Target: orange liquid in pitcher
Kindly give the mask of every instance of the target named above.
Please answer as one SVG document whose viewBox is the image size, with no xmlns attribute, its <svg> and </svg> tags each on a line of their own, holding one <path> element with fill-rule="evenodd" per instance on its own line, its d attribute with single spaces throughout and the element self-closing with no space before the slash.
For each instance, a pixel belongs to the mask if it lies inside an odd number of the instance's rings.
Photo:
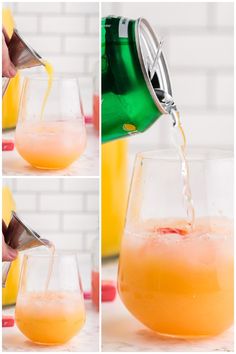
<svg viewBox="0 0 236 354">
<path fill-rule="evenodd" d="M 20 155 L 28 162 L 35 167 L 45 169 L 59 169 L 67 167 L 77 159 L 84 151 L 86 144 L 86 133 L 84 125 L 79 120 L 67 121 L 43 121 L 36 122 L 24 122 L 16 127 L 15 144 Z"/>
<path fill-rule="evenodd" d="M 118 285 L 121 298 L 128 310 L 142 323 L 153 330 L 162 334 L 185 337 L 204 336 L 216 335 L 227 329 L 233 322 L 233 229 L 232 222 L 225 218 L 200 218 L 195 220 L 195 228 L 190 232 L 185 220 L 153 220 L 132 230 L 126 230 L 123 240 L 119 268 Z"/>
<path fill-rule="evenodd" d="M 83 301 L 80 294 L 69 292 L 31 292 L 18 297 L 15 313 L 16 324 L 20 331 L 28 338 L 34 342 L 49 345 L 54 345 L 66 343 L 68 341 L 78 333 L 85 323 L 85 311 Z"/>
</svg>

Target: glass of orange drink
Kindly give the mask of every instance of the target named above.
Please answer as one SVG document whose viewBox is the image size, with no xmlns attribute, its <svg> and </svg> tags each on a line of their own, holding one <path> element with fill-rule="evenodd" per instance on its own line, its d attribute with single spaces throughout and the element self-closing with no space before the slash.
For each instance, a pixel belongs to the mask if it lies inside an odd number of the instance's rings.
<svg viewBox="0 0 236 354">
<path fill-rule="evenodd" d="M 198 149 L 188 151 L 188 159 L 191 189 L 195 212 L 195 221 L 190 225 L 183 202 L 183 181 L 181 173 L 181 164 L 175 151 L 161 151 L 141 153 L 137 155 L 132 181 L 126 218 L 126 223 L 123 237 L 119 264 L 118 283 L 119 294 L 124 304 L 133 316 L 146 326 L 161 335 L 179 337 L 195 337 L 214 336 L 224 331 L 232 325 L 233 321 L 233 180 L 233 160 L 231 152 L 225 151 L 210 150 L 206 151 Z"/>
<path fill-rule="evenodd" d="M 76 79 L 72 78 L 54 77 L 51 72 L 50 77 L 32 75 L 24 78 L 22 90 L 19 114 L 15 137 L 15 142 L 16 148 L 20 155 L 31 165 L 36 168 L 45 169 L 63 169 L 67 167 L 77 160 L 85 150 L 86 142 L 86 130 L 84 121 L 84 117 L 78 83 Z"/>
<path fill-rule="evenodd" d="M 32 252 L 24 255 L 22 267 L 19 291 L 16 304 L 15 313 L 16 324 L 19 329 L 27 338 L 36 343 L 47 345 L 59 345 L 67 342 L 79 332 L 85 323 L 85 311 L 82 288 L 79 274 L 77 256 L 75 252 L 66 252 L 62 251 L 48 254 L 48 252 Z"/>
</svg>

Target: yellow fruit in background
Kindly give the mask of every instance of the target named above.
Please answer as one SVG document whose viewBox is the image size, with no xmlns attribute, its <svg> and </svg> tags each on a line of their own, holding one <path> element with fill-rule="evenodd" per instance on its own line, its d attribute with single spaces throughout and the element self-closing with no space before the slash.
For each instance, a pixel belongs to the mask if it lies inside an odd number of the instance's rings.
<svg viewBox="0 0 236 354">
<path fill-rule="evenodd" d="M 19 256 L 12 264 L 9 272 L 6 284 L 6 287 L 2 289 L 2 306 L 15 304 L 18 290 L 19 283 L 20 265 L 20 261 Z M 15 203 L 13 199 L 12 194 L 9 188 L 7 187 L 3 187 L 2 192 L 2 217 L 7 226 L 8 225 L 11 219 L 11 214 L 12 210 L 15 210 Z"/>
<path fill-rule="evenodd" d="M 2 101 L 2 129 L 8 129 L 13 128 L 16 126 L 18 115 L 20 96 L 20 75 L 21 74 L 17 73 L 16 77 L 11 79 Z M 13 36 L 12 35 L 14 26 L 14 22 L 12 14 L 10 8 L 4 8 L 2 11 L 2 23 L 9 37 Z"/>
<path fill-rule="evenodd" d="M 121 239 L 123 232 L 127 201 L 128 178 L 127 163 L 127 141 L 123 140 L 119 140 L 107 143 L 102 145 L 102 257 L 108 257 L 120 254 L 119 253 Z"/>
</svg>

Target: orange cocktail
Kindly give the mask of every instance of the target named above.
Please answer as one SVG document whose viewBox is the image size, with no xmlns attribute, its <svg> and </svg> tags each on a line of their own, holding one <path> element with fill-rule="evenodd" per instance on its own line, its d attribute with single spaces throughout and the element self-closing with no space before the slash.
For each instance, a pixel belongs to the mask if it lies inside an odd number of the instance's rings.
<svg viewBox="0 0 236 354">
<path fill-rule="evenodd" d="M 23 296 L 18 296 L 15 313 L 16 323 L 21 332 L 28 338 L 34 342 L 49 345 L 53 345 L 62 344 L 68 341 L 80 331 L 85 322 L 85 310 L 83 301 L 80 293 L 72 292 L 29 292 Z"/>
<path fill-rule="evenodd" d="M 16 129 L 15 140 L 16 148 L 21 156 L 34 167 L 45 169 L 60 169 L 68 166 L 80 157 L 84 150 L 86 145 L 86 134 L 85 127 L 80 120 L 50 121 L 45 120 L 36 122 L 26 121 L 18 125 Z"/>
<path fill-rule="evenodd" d="M 48 78 L 37 76 L 27 77 L 24 79 L 21 98 L 19 117 L 15 135 L 15 144 L 18 151 L 21 156 L 34 167 L 44 169 L 62 169 L 67 167 L 79 158 L 84 151 L 86 143 L 86 131 L 83 112 L 77 80 L 73 78 L 68 78 L 54 77 L 52 66 L 45 62 L 45 68 L 48 74 Z"/>
<path fill-rule="evenodd" d="M 215 335 L 227 329 L 233 322 L 233 224 L 228 218 L 200 218 L 196 220 L 194 230 L 189 231 L 184 220 L 171 219 L 153 220 L 126 230 L 123 240 L 120 260 L 118 285 L 121 298 L 128 310 L 139 320 L 148 327 L 157 332 L 164 335 L 181 336 L 206 336 Z"/>
</svg>

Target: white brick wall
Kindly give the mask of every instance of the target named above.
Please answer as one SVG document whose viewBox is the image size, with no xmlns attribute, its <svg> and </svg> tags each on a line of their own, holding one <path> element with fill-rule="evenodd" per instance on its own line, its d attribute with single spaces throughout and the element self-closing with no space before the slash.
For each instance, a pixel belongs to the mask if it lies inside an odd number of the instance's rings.
<svg viewBox="0 0 236 354">
<path fill-rule="evenodd" d="M 62 3 L 58 2 L 56 2 L 46 3 L 46 7 L 45 4 L 45 2 L 18 2 L 20 3 L 15 3 L 15 6 L 17 10 L 19 13 L 23 13 L 34 14 L 34 13 L 41 14 L 45 14 L 50 13 L 57 14 L 61 13 L 62 9 Z"/>
<path fill-rule="evenodd" d="M 96 2 L 65 2 L 65 12 L 69 14 L 72 13 L 76 13 L 88 15 L 97 14 L 98 12 L 97 7 L 98 3 Z"/>
<path fill-rule="evenodd" d="M 41 29 L 42 33 L 48 34 L 49 33 L 70 35 L 68 34 L 82 34 L 86 33 L 85 18 L 86 17 L 78 16 L 67 16 L 69 17 L 61 16 L 56 16 L 56 18 L 53 14 L 53 16 L 44 16 L 41 20 Z"/>
<path fill-rule="evenodd" d="M 68 74 L 81 78 L 81 91 L 85 114 L 92 114 L 92 77 L 94 73 L 94 65 L 99 59 L 99 2 L 32 2 L 24 2 L 4 3 L 3 7 L 11 7 L 17 28 L 28 43 L 44 58 L 51 62 L 54 67 L 55 73 L 67 75 Z"/>
<path fill-rule="evenodd" d="M 174 97 L 181 113 L 183 124 L 185 128 L 188 142 L 191 145 L 222 146 L 232 146 L 234 141 L 233 130 L 234 117 L 233 112 L 233 94 L 234 90 L 233 77 L 233 43 L 234 7 L 233 2 L 161 2 L 142 2 L 102 3 L 102 16 L 112 15 L 123 16 L 133 18 L 143 17 L 147 19 L 155 30 L 159 38 L 164 39 L 164 50 L 170 72 Z M 170 129 L 171 121 L 162 117 L 157 123 L 152 126 L 148 132 L 139 136 L 130 139 L 130 146 L 133 151 L 148 149 L 171 144 L 171 138 Z"/>
<path fill-rule="evenodd" d="M 233 36 L 227 34 L 223 34 L 215 32 L 207 34 L 205 30 L 202 34 L 201 32 L 195 34 L 191 33 L 179 34 L 173 34 L 168 42 L 169 48 L 168 58 L 170 67 L 175 68 L 175 67 L 183 69 L 188 68 L 194 69 L 195 68 L 208 70 L 221 69 L 233 69 L 233 45 L 232 47 Z"/>
<path fill-rule="evenodd" d="M 17 211 L 26 223 L 38 232 L 43 237 L 47 238 L 55 243 L 56 247 L 64 249 L 75 249 L 86 252 L 90 251 L 92 239 L 98 237 L 99 205 L 99 194 L 98 196 L 99 183 L 98 179 L 68 178 L 5 178 L 2 185 L 8 185 L 12 191 L 17 207 Z"/>
</svg>

